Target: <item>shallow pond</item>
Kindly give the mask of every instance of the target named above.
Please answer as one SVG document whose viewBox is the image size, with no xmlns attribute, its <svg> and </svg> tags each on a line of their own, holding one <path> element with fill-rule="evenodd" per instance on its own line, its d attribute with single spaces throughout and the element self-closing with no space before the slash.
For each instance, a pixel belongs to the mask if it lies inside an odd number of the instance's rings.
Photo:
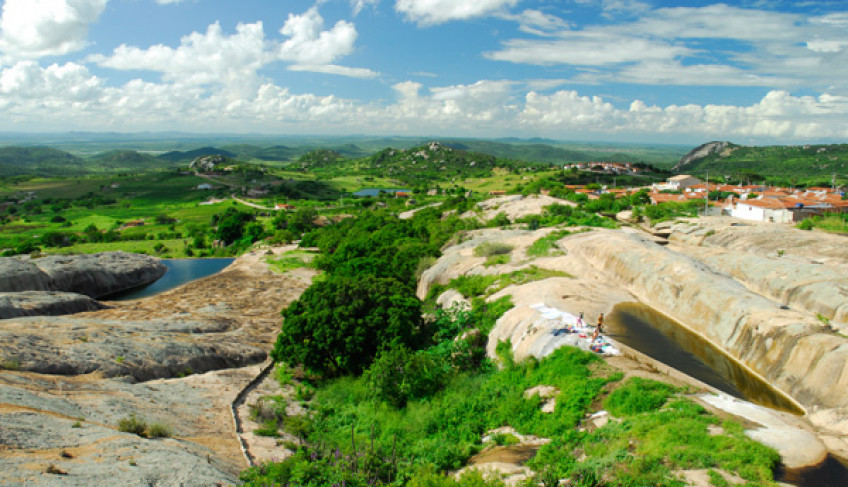
<svg viewBox="0 0 848 487">
<path fill-rule="evenodd" d="M 102 299 L 116 301 L 137 299 L 152 296 L 179 286 L 194 280 L 217 273 L 233 262 L 234 258 L 209 258 L 205 259 L 163 259 L 162 263 L 168 268 L 167 272 L 158 280 L 150 284 L 138 287 L 107 297 Z"/>
</svg>

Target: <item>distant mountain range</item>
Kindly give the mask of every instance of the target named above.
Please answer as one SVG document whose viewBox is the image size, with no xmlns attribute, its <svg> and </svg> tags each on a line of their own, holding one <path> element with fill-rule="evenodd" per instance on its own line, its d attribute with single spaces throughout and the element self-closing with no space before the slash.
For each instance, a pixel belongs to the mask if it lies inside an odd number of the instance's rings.
<svg viewBox="0 0 848 487">
<path fill-rule="evenodd" d="M 428 155 L 431 159 L 418 160 L 408 155 L 429 147 L 431 140 L 411 137 L 281 137 L 292 144 L 264 143 L 253 139 L 223 138 L 220 144 L 197 145 L 192 148 L 162 152 L 161 146 L 170 144 L 185 145 L 194 140 L 188 137 L 168 142 L 144 139 L 140 134 L 136 138 L 122 139 L 116 134 L 100 134 L 100 138 L 59 145 L 70 150 L 40 146 L 0 146 L 0 176 L 65 176 L 126 171 L 160 170 L 186 166 L 197 157 L 219 155 L 236 160 L 273 166 L 308 166 L 314 169 L 341 161 L 348 165 L 355 163 L 360 170 L 380 159 L 383 168 L 394 166 L 414 171 L 435 167 L 442 159 L 448 166 L 474 162 L 478 169 L 494 164 L 554 164 L 591 161 L 642 162 L 675 172 L 705 176 L 708 172 L 715 178 L 783 181 L 788 183 L 823 182 L 836 175 L 837 180 L 848 181 L 848 144 L 789 146 L 744 146 L 725 141 L 709 142 L 689 151 L 679 146 L 589 143 L 566 143 L 543 139 L 447 139 L 440 142 L 441 153 Z M 368 169 L 376 174 L 377 166 Z M 454 149 L 452 156 L 446 149 Z"/>
</svg>

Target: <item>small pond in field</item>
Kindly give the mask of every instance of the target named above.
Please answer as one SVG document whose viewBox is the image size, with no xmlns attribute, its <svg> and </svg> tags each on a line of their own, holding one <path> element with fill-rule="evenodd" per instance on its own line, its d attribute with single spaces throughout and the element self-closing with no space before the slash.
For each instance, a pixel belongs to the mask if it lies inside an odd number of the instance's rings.
<svg viewBox="0 0 848 487">
<path fill-rule="evenodd" d="M 194 280 L 214 274 L 222 270 L 235 260 L 232 258 L 208 258 L 204 259 L 163 259 L 162 263 L 168 268 L 167 272 L 158 280 L 150 284 L 138 287 L 102 299 L 113 300 L 117 301 L 137 299 L 152 296 L 179 286 Z"/>
<path fill-rule="evenodd" d="M 365 197 L 374 197 L 379 196 L 380 192 L 392 194 L 399 192 L 406 192 L 408 193 L 412 191 L 408 189 L 392 189 L 370 188 L 366 188 L 353 193 L 354 196 Z"/>
</svg>

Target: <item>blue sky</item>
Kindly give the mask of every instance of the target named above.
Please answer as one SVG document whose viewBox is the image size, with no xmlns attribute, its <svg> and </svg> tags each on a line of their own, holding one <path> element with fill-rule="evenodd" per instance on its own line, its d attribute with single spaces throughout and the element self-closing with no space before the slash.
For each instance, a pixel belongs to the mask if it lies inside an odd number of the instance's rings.
<svg viewBox="0 0 848 487">
<path fill-rule="evenodd" d="M 0 17 L 0 131 L 177 131 L 204 133 L 340 134 L 500 137 L 549 137 L 554 139 L 697 143 L 720 138 L 745 143 L 845 142 L 848 137 L 848 10 L 847 2 L 758 0 L 725 3 L 634 0 L 334 0 L 274 2 L 263 0 L 3 0 Z"/>
</svg>

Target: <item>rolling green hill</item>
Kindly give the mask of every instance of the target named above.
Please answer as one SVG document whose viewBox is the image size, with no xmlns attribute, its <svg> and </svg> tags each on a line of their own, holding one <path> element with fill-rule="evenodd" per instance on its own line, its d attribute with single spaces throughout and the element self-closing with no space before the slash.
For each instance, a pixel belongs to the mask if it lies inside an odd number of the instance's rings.
<svg viewBox="0 0 848 487">
<path fill-rule="evenodd" d="M 0 147 L 0 176 L 32 175 L 41 176 L 63 176 L 78 175 L 86 172 L 84 160 L 69 153 L 46 147 L 24 147 L 11 146 L 7 147 Z"/>
<path fill-rule="evenodd" d="M 128 150 L 116 150 L 103 153 L 96 156 L 90 159 L 104 170 L 121 170 L 140 171 L 165 167 L 170 167 L 172 163 L 150 155 Z"/>
<path fill-rule="evenodd" d="M 414 185 L 427 181 L 444 180 L 459 177 L 481 177 L 490 176 L 495 167 L 510 169 L 533 166 L 533 164 L 498 158 L 492 155 L 452 148 L 433 141 L 432 143 L 407 149 L 386 148 L 370 156 L 356 159 L 348 159 L 338 152 L 330 150 L 320 150 L 311 152 L 301 157 L 296 164 L 300 169 L 331 177 L 343 174 L 393 178 L 408 185 Z"/>
<path fill-rule="evenodd" d="M 672 170 L 677 173 L 686 173 L 702 176 L 708 172 L 715 177 L 727 177 L 731 180 L 772 181 L 793 184 L 816 184 L 829 183 L 835 173 L 837 181 L 848 181 L 848 144 L 789 146 L 743 146 L 727 142 L 710 142 L 694 149 L 682 159 Z"/>
</svg>

